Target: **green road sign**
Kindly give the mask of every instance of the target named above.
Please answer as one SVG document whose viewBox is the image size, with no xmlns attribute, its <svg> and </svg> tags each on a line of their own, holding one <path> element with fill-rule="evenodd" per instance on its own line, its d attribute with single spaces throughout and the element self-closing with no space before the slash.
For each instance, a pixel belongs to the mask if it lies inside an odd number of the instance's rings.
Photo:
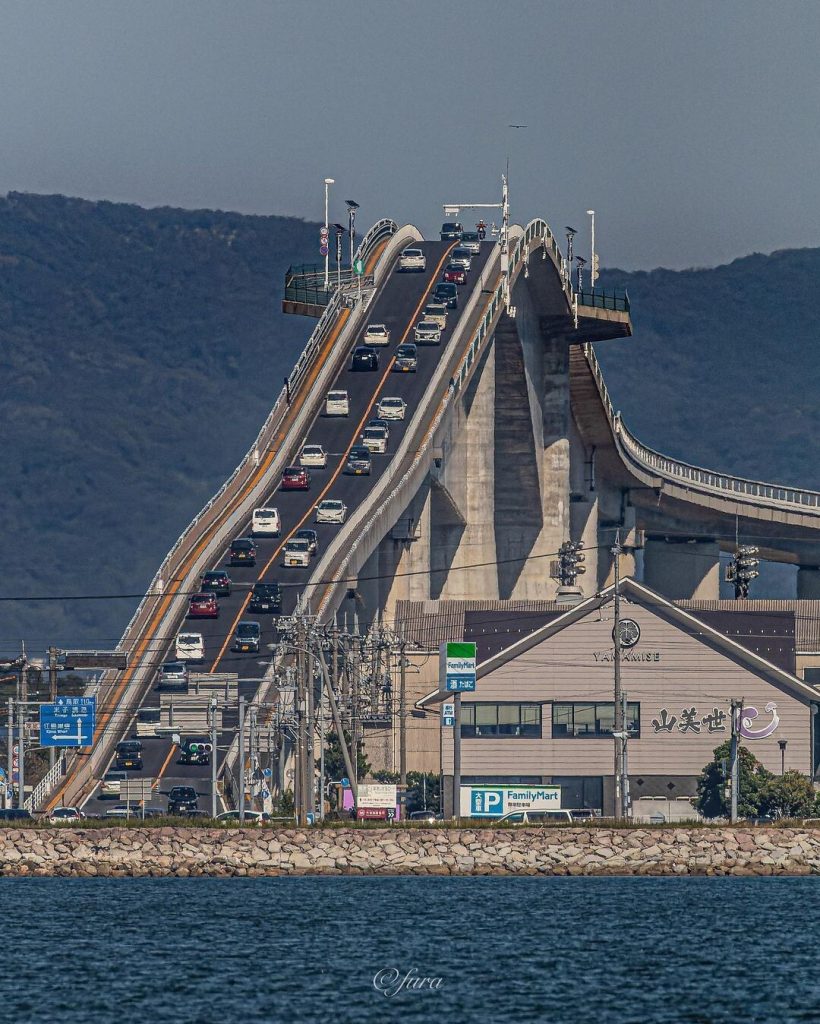
<svg viewBox="0 0 820 1024">
<path fill-rule="evenodd" d="M 360 276 L 364 274 L 364 263 L 363 259 L 359 258 L 354 261 L 354 273 Z"/>
</svg>

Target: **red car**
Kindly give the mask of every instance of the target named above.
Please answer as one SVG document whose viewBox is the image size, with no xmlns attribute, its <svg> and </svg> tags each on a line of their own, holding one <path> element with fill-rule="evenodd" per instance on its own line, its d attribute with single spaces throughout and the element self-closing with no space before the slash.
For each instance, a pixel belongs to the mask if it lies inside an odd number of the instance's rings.
<svg viewBox="0 0 820 1024">
<path fill-rule="evenodd" d="M 448 264 L 445 270 L 443 277 L 444 282 L 462 285 L 466 283 L 467 278 L 466 271 L 461 267 L 454 264 Z"/>
<path fill-rule="evenodd" d="M 311 478 L 309 472 L 303 467 L 295 466 L 285 468 L 281 483 L 281 490 L 309 490 Z"/>
<path fill-rule="evenodd" d="M 191 618 L 214 618 L 218 617 L 219 611 L 219 607 L 216 595 L 210 592 L 205 593 L 201 593 L 191 596 L 189 603 L 188 616 Z"/>
</svg>

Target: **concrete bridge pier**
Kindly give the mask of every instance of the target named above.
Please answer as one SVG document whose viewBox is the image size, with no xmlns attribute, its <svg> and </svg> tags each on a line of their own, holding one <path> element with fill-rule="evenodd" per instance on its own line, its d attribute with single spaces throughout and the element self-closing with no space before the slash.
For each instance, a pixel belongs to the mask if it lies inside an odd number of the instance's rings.
<svg viewBox="0 0 820 1024">
<path fill-rule="evenodd" d="M 644 581 L 646 585 L 672 599 L 693 599 L 716 600 L 719 596 L 720 567 L 718 542 L 712 539 L 694 538 L 654 538 L 646 540 L 644 552 Z"/>
<path fill-rule="evenodd" d="M 820 566 L 800 566 L 797 575 L 797 599 L 811 599 L 815 600 L 820 599 Z"/>
</svg>

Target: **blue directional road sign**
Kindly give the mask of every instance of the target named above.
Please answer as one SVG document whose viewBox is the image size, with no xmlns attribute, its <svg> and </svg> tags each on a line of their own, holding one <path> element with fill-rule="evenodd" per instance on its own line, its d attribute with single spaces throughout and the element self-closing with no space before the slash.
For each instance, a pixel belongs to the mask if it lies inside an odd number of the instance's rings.
<svg viewBox="0 0 820 1024">
<path fill-rule="evenodd" d="M 40 745 L 60 747 L 86 747 L 92 745 L 96 719 L 96 697 L 58 697 L 54 704 L 42 704 L 40 710 Z"/>
</svg>

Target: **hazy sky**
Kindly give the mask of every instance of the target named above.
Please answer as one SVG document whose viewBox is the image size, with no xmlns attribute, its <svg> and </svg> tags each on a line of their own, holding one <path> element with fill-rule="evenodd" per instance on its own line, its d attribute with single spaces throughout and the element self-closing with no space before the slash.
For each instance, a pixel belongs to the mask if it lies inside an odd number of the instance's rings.
<svg viewBox="0 0 820 1024">
<path fill-rule="evenodd" d="M 582 231 L 580 252 L 586 252 L 587 208 L 595 207 L 602 265 L 628 267 L 712 265 L 752 251 L 820 245 L 819 135 L 820 87 L 820 3 L 761 0 L 648 0 L 644 2 L 524 0 L 286 0 L 18 0 L 0 0 L 0 190 L 50 192 L 136 202 L 323 217 L 323 178 L 333 177 L 331 220 L 343 219 L 345 197 L 359 201 L 363 228 L 384 214 L 432 232 L 439 226 L 443 201 L 495 202 L 508 154 L 514 220 L 544 215 L 557 232 L 569 223 Z"/>
</svg>

